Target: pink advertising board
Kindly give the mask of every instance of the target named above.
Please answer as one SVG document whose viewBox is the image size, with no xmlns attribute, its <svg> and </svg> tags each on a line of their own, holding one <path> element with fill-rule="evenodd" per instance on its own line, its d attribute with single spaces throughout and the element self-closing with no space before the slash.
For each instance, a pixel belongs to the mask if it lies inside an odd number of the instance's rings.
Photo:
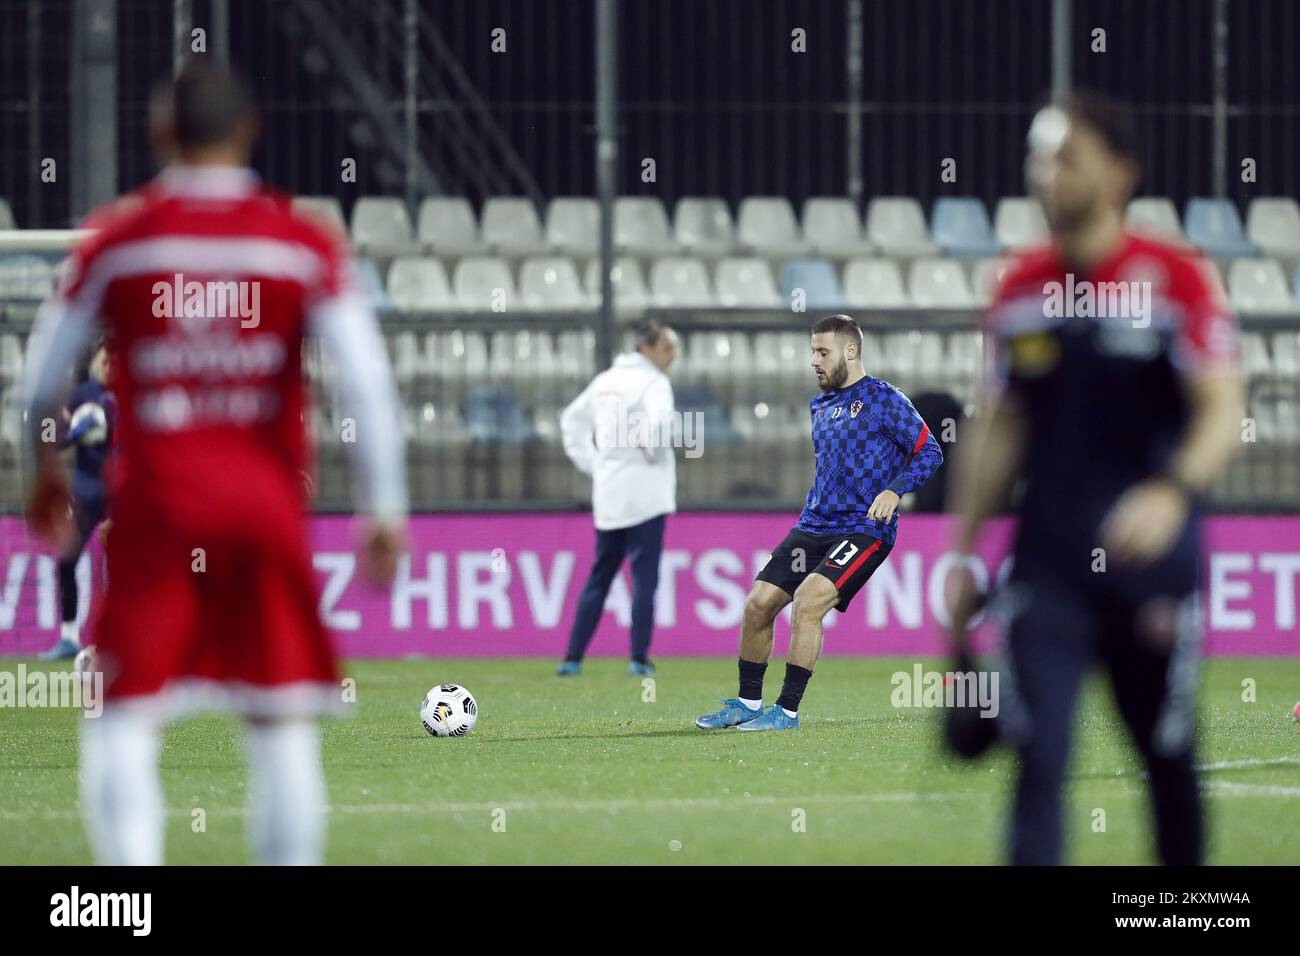
<svg viewBox="0 0 1300 956">
<path fill-rule="evenodd" d="M 347 656 L 561 656 L 576 602 L 591 560 L 595 536 L 588 515 L 431 515 L 412 518 L 409 555 L 392 589 L 372 590 L 355 571 L 352 518 L 316 517 L 310 529 L 323 613 Z M 764 514 L 681 514 L 668 519 L 652 655 L 734 655 L 745 594 L 757 570 L 792 525 L 792 516 Z M 1300 590 L 1300 517 L 1219 517 L 1208 521 L 1204 589 L 1207 653 L 1214 655 L 1300 655 L 1297 597 Z M 940 654 L 944 583 L 954 565 L 947 517 L 904 516 L 897 547 L 844 616 L 833 612 L 827 619 L 826 652 L 832 655 Z M 46 648 L 56 635 L 58 611 L 55 564 L 48 550 L 34 544 L 17 518 L 0 518 L 0 654 L 30 654 Z M 625 569 L 614 587 L 590 653 L 601 656 L 626 655 L 631 582 Z M 981 572 L 997 577 L 1010 529 L 1006 521 L 991 528 Z M 85 581 L 102 586 L 102 556 L 96 543 L 78 570 Z M 789 634 L 788 618 L 777 626 L 777 652 L 783 653 Z"/>
</svg>

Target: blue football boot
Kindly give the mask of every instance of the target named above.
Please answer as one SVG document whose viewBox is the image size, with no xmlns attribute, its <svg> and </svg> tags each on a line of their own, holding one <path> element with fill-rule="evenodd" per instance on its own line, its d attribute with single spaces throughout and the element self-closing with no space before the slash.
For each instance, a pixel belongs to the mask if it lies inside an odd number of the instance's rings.
<svg viewBox="0 0 1300 956">
<path fill-rule="evenodd" d="M 695 724 L 699 729 L 721 729 L 740 726 L 759 717 L 763 712 L 761 707 L 757 709 L 751 709 L 736 698 L 722 699 L 723 708 L 719 711 L 702 715 L 696 719 Z"/>
<path fill-rule="evenodd" d="M 798 715 L 790 718 L 779 705 L 774 705 L 760 716 L 739 725 L 737 729 L 747 731 L 790 730 L 797 730 L 799 726 Z"/>
</svg>

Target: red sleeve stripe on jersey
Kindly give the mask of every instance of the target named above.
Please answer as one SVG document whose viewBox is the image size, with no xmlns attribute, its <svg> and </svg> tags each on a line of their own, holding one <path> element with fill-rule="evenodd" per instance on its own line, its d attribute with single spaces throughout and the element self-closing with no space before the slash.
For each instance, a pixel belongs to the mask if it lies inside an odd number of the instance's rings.
<svg viewBox="0 0 1300 956">
<path fill-rule="evenodd" d="M 862 565 L 880 546 L 880 541 L 875 541 L 872 545 L 863 552 L 843 573 L 835 582 L 835 588 L 840 588 Z"/>
<path fill-rule="evenodd" d="M 923 423 L 923 426 L 917 441 L 911 453 L 913 455 L 917 454 L 924 446 L 930 434 L 930 432 L 927 425 Z"/>
</svg>

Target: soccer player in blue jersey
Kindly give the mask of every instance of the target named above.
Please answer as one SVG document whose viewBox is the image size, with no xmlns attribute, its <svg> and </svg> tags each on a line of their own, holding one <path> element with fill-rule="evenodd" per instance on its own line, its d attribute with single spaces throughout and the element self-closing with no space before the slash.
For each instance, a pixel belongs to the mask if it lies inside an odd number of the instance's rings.
<svg viewBox="0 0 1300 956">
<path fill-rule="evenodd" d="M 835 314 L 819 321 L 811 331 L 811 362 L 821 393 L 812 399 L 810 408 L 816 467 L 815 480 L 798 521 L 758 575 L 745 604 L 739 652 L 739 694 L 723 701 L 722 710 L 700 716 L 695 725 L 702 729 L 778 730 L 799 728 L 799 705 L 823 648 L 823 616 L 833 607 L 842 613 L 892 548 L 896 537 L 900 498 L 921 486 L 943 462 L 942 451 L 923 419 L 900 389 L 865 373 L 861 360 L 863 334 L 855 319 Z M 792 634 L 783 690 L 772 708 L 762 710 L 762 691 L 776 615 L 792 602 Z"/>
<path fill-rule="evenodd" d="M 76 571 L 78 561 L 96 526 L 106 521 L 108 501 L 104 468 L 110 452 L 117 415 L 115 399 L 107 386 L 110 367 L 109 351 L 102 342 L 96 346 L 86 367 L 84 380 L 77 385 L 67 405 L 68 428 L 61 444 L 75 449 L 72 485 L 75 534 L 62 550 L 58 560 L 58 577 L 61 614 L 61 626 L 59 640 L 41 656 L 45 661 L 74 658 L 81 649 L 77 616 L 79 598 Z"/>
</svg>

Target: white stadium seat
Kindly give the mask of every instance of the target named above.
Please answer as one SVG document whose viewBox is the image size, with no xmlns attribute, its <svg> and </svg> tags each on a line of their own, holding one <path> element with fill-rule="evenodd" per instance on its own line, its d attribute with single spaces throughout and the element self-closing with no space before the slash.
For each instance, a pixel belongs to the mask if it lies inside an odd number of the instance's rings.
<svg viewBox="0 0 1300 956">
<path fill-rule="evenodd" d="M 439 255 L 456 257 L 485 254 L 489 247 L 482 239 L 473 209 L 468 200 L 458 197 L 429 197 L 422 201 L 419 208 L 417 228 L 417 237 L 426 248 Z"/>
<path fill-rule="evenodd" d="M 910 197 L 878 197 L 871 200 L 868 206 L 866 222 L 867 238 L 887 255 L 899 257 L 909 257 L 935 255 L 940 251 L 938 245 L 931 239 L 925 216 L 919 201 Z"/>
<path fill-rule="evenodd" d="M 588 256 L 596 254 L 598 247 L 599 221 L 599 204 L 595 199 L 584 197 L 559 197 L 551 200 L 547 210 L 546 231 L 547 244 L 553 252 L 574 256 Z"/>
<path fill-rule="evenodd" d="M 741 201 L 738 212 L 737 226 L 739 242 L 748 250 L 761 255 L 777 257 L 795 257 L 808 254 L 813 248 L 804 238 L 789 200 L 783 197 L 748 197 Z"/>
<path fill-rule="evenodd" d="M 572 260 L 566 257 L 538 257 L 525 260 L 521 268 L 520 279 L 520 293 L 524 309 L 540 311 L 559 311 L 584 310 L 592 306 L 591 300 L 582 289 Z"/>
<path fill-rule="evenodd" d="M 995 214 L 994 230 L 997 239 L 1007 250 L 1047 242 L 1049 235 L 1049 228 L 1040 204 L 1037 199 L 1026 197 L 1003 197 L 998 202 Z"/>
<path fill-rule="evenodd" d="M 535 206 L 530 199 L 519 197 L 492 197 L 485 201 L 482 211 L 481 228 L 483 240 L 496 250 L 506 254 L 519 255 L 546 251 L 546 244 L 543 240 L 541 224 Z"/>
<path fill-rule="evenodd" d="M 873 258 L 859 258 L 850 261 L 845 267 L 843 284 L 846 301 L 853 306 L 868 308 L 902 308 L 911 304 L 903 283 L 902 276 L 897 263 L 889 259 Z"/>
<path fill-rule="evenodd" d="M 767 260 L 756 258 L 725 258 L 718 262 L 715 272 L 715 288 L 719 304 L 725 307 L 752 308 L 774 308 L 782 304 Z"/>
<path fill-rule="evenodd" d="M 410 216 L 403 201 L 395 197 L 364 197 L 357 200 L 352 211 L 351 235 L 359 254 L 380 257 L 390 257 L 417 252 Z"/>
<path fill-rule="evenodd" d="M 718 256 L 731 252 L 735 246 L 735 230 L 729 209 L 722 199 L 714 197 L 684 197 L 677 202 L 674 226 L 676 240 L 689 251 L 702 255 Z"/>
<path fill-rule="evenodd" d="M 709 308 L 715 304 L 711 281 L 702 262 L 697 259 L 681 257 L 669 257 L 655 261 L 652 267 L 650 280 L 653 299 L 658 306 L 667 308 L 678 307 Z"/>
<path fill-rule="evenodd" d="M 452 285 L 459 307 L 466 311 L 493 311 L 493 304 L 499 299 L 507 311 L 517 307 L 517 296 L 510 270 L 504 260 L 496 257 L 481 256 L 462 259 L 457 264 L 453 274 Z"/>
<path fill-rule="evenodd" d="M 840 197 L 814 197 L 806 200 L 803 209 L 803 222 L 804 236 L 821 256 L 844 258 L 872 255 L 876 247 L 865 237 L 858 210 L 851 199 Z"/>
<path fill-rule="evenodd" d="M 456 298 L 453 294 L 444 267 L 438 259 L 427 257 L 403 257 L 395 260 L 390 267 L 387 282 L 389 297 L 396 308 L 413 311 L 432 311 L 456 308 Z"/>
</svg>

